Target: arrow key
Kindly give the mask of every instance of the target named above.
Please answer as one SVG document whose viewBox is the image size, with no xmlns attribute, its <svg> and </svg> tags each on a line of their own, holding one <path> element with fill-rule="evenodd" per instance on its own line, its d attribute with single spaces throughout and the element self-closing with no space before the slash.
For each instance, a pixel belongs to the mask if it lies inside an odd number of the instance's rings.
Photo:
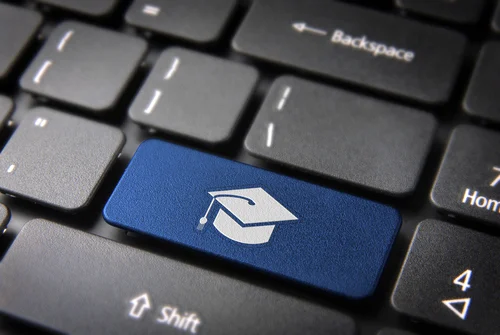
<svg viewBox="0 0 500 335">
<path fill-rule="evenodd" d="M 499 334 L 500 324 L 500 292 L 498 288 L 498 275 L 500 271 L 500 265 L 496 257 L 500 252 L 500 239 L 481 233 L 435 220 L 427 220 L 419 224 L 392 297 L 392 303 L 395 309 L 410 316 L 477 335 L 488 334 Z"/>
<path fill-rule="evenodd" d="M 132 318 L 137 319 L 143 318 L 142 317 L 146 311 L 151 309 L 151 305 L 149 296 L 146 292 L 130 300 L 131 308 L 129 312 L 129 316 Z"/>
</svg>

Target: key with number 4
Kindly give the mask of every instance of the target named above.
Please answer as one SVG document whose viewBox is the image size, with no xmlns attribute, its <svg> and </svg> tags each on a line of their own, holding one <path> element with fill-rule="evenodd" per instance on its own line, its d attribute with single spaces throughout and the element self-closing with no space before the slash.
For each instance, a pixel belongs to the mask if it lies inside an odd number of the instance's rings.
<svg viewBox="0 0 500 335">
<path fill-rule="evenodd" d="M 392 297 L 392 303 L 397 310 L 408 315 L 453 328 L 473 334 L 483 335 L 500 334 L 500 292 L 498 288 L 498 277 L 500 273 L 500 264 L 497 259 L 500 252 L 500 239 L 481 233 L 435 220 L 429 220 L 421 223 L 418 227 L 416 232 Z"/>
</svg>

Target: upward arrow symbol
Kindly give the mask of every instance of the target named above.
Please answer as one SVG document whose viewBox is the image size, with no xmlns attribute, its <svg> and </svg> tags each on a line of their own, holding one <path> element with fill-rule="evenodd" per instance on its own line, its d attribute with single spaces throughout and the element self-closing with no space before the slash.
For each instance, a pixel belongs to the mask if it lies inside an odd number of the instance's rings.
<svg viewBox="0 0 500 335">
<path fill-rule="evenodd" d="M 443 300 L 442 303 L 446 305 L 452 312 L 458 316 L 463 320 L 465 320 L 467 315 L 470 304 L 471 298 L 464 298 L 462 299 Z M 463 305 L 461 311 L 458 309 L 456 305 L 460 305 L 461 304 Z"/>
<path fill-rule="evenodd" d="M 147 293 L 145 293 L 133 299 L 129 302 L 133 305 L 129 313 L 130 317 L 138 319 L 142 317 L 143 313 L 147 310 L 151 309 L 151 306 L 149 297 Z"/>
</svg>

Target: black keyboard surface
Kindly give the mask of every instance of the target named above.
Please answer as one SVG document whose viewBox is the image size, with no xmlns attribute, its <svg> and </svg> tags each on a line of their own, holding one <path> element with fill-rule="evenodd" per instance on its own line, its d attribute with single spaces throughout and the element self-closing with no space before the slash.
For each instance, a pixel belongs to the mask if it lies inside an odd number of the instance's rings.
<svg viewBox="0 0 500 335">
<path fill-rule="evenodd" d="M 498 93 L 500 1 L 492 0 L 150 0 L 0 0 L 0 271 L 0 334 L 56 333 L 179 334 L 448 334 L 499 335 L 500 227 L 500 114 Z M 278 243 L 279 236 L 308 221 L 319 230 L 330 214 L 335 227 L 302 236 L 290 232 L 296 244 L 264 259 L 266 243 Z M 202 196 L 175 197 L 200 180 L 207 186 L 217 168 L 225 168 L 220 189 L 202 187 Z M 248 181 L 252 179 L 287 191 L 301 188 L 305 193 L 287 199 Z M 187 207 L 182 201 L 204 204 L 188 221 L 174 210 Z M 182 172 L 167 174 L 170 158 Z M 362 283 L 371 282 L 361 295 L 354 291 Z M 168 227 L 164 212 L 178 219 Z M 272 172 L 235 165 L 236 161 Z M 195 173 L 190 181 L 180 178 L 190 172 Z M 322 269 L 320 264 L 335 265 L 336 269 Z M 302 201 L 302 209 L 289 207 Z M 166 150 L 146 150 L 157 145 Z M 268 200 L 268 208 L 256 199 Z"/>
</svg>

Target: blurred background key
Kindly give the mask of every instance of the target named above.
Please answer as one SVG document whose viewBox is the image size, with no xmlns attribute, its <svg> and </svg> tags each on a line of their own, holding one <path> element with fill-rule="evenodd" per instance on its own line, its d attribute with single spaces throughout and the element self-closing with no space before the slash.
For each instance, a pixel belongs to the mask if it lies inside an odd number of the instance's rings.
<svg viewBox="0 0 500 335">
<path fill-rule="evenodd" d="M 397 6 L 402 9 L 438 19 L 465 24 L 472 24 L 478 21 L 485 3 L 485 0 L 394 0 Z"/>
<path fill-rule="evenodd" d="M 493 122 L 500 123 L 500 96 L 498 93 L 498 88 L 500 85 L 500 78 L 497 76 L 500 71 L 500 42 L 489 42 L 482 48 L 464 100 L 463 105 L 466 113 L 471 116 Z"/>
<path fill-rule="evenodd" d="M 132 25 L 147 30 L 184 39 L 198 43 L 207 43 L 216 41 L 221 34 L 224 27 L 231 15 L 237 4 L 237 0 L 135 0 L 129 9 L 126 15 L 126 21 Z"/>
<path fill-rule="evenodd" d="M 105 16 L 111 13 L 113 9 L 118 3 L 121 0 L 36 0 L 40 3 L 48 5 L 54 6 L 61 9 L 70 11 L 81 14 L 88 15 L 95 17 Z"/>
<path fill-rule="evenodd" d="M 12 6 L 4 3 L 0 3 L 0 46 L 1 50 L 0 55 L 0 82 L 6 79 L 9 75 L 14 65 L 19 59 L 33 38 L 42 22 L 42 17 L 39 13 L 29 10 Z"/>
</svg>

